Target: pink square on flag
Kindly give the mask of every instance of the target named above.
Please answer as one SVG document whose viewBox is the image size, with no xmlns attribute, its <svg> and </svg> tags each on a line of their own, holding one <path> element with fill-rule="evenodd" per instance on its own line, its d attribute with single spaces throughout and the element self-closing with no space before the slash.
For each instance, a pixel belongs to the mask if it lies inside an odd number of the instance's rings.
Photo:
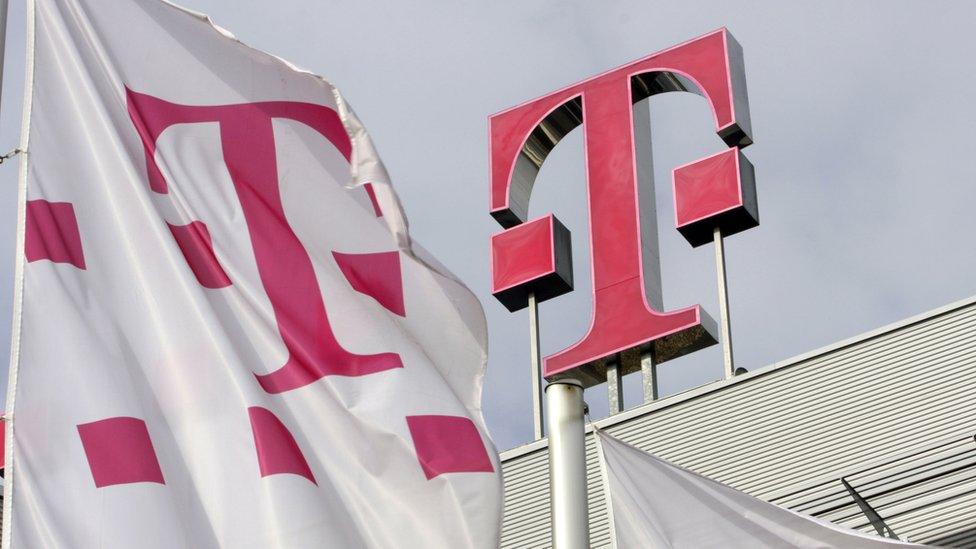
<svg viewBox="0 0 976 549">
<path fill-rule="evenodd" d="M 388 310 L 400 316 L 406 316 L 404 301 L 400 259 L 398 251 L 356 254 L 350 253 L 342 253 L 333 251 L 333 255 L 340 269 L 354 290 L 365 295 L 372 297 L 381 305 Z"/>
<path fill-rule="evenodd" d="M 55 263 L 67 263 L 84 270 L 86 267 L 78 224 L 72 204 L 67 202 L 49 202 L 45 200 L 32 200 L 26 202 L 25 237 L 25 254 L 28 262 L 32 262 L 47 259 Z"/>
<path fill-rule="evenodd" d="M 76 426 L 85 451 L 96 487 L 100 488 L 113 485 L 146 482 L 165 483 L 145 422 L 139 419 L 130 417 L 114 417 Z"/>
<path fill-rule="evenodd" d="M 428 480 L 445 473 L 470 472 L 493 472 L 494 469 L 478 429 L 469 418 L 457 416 L 426 415 L 422 416 L 407 416 L 406 418 L 418 459 Z"/>
<path fill-rule="evenodd" d="M 376 217 L 382 217 L 382 211 L 375 193 L 375 189 L 371 183 L 365 183 L 363 186 L 368 196 L 372 205 Z"/>
<path fill-rule="evenodd" d="M 264 477 L 276 474 L 288 473 L 302 476 L 317 485 L 315 478 L 298 444 L 289 430 L 275 414 L 264 408 L 255 406 L 248 408 L 248 412 L 255 444 L 260 473 Z"/>
<path fill-rule="evenodd" d="M 217 289 L 227 287 L 232 283 L 216 257 L 213 247 L 211 236 L 207 227 L 203 222 L 194 221 L 189 224 L 180 226 L 167 223 L 169 228 L 185 258 L 191 270 L 201 285 L 210 289 Z"/>
</svg>

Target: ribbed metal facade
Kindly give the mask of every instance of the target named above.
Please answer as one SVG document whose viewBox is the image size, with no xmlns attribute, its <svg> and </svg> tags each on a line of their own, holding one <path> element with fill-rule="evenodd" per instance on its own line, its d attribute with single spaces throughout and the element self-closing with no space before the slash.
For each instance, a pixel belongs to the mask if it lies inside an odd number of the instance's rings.
<svg viewBox="0 0 976 549">
<path fill-rule="evenodd" d="M 875 531 L 839 480 L 845 478 L 901 538 L 924 543 L 976 548 L 976 360 L 976 299 L 970 299 L 841 343 L 725 381 L 721 381 L 627 411 L 597 423 L 613 435 L 633 445 L 759 497 L 865 531 Z M 528 548 L 551 547 L 546 440 L 542 440 L 502 453 L 506 500 L 501 547 Z M 595 447 L 588 436 L 591 547 L 610 547 L 611 536 Z"/>
</svg>

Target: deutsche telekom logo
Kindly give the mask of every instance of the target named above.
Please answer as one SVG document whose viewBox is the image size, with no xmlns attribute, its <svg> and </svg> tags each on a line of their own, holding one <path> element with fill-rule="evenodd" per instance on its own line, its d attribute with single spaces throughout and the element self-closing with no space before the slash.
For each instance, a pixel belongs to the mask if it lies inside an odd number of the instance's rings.
<svg viewBox="0 0 976 549">
<path fill-rule="evenodd" d="M 218 123 L 222 156 L 241 207 L 263 291 L 271 305 L 277 330 L 289 358 L 268 374 L 254 374 L 256 383 L 267 393 L 280 394 L 306 387 L 327 376 L 364 376 L 405 367 L 398 353 L 356 354 L 344 348 L 335 335 L 309 253 L 289 223 L 281 197 L 273 119 L 287 119 L 306 125 L 327 139 L 349 161 L 353 146 L 337 113 L 327 106 L 293 101 L 274 101 L 209 106 L 183 105 L 126 89 L 127 110 L 144 148 L 149 187 L 156 195 L 168 195 L 171 187 L 157 161 L 157 140 L 166 129 L 177 124 Z M 97 487 L 138 482 L 166 483 L 145 421 L 139 418 L 111 417 L 77 427 Z M 443 474 L 495 472 L 477 425 L 466 416 L 425 414 L 402 417 L 413 442 L 418 466 L 428 481 Z M 352 289 L 373 299 L 393 315 L 407 316 L 399 250 L 374 253 L 346 253 L 333 250 L 331 255 Z M 36 201 L 29 205 L 30 216 L 27 247 L 28 260 L 49 259 L 86 268 L 71 204 Z M 297 439 L 273 410 L 252 405 L 245 410 L 251 425 L 260 475 L 296 474 L 318 484 Z M 212 290 L 226 289 L 235 283 L 218 261 L 205 220 L 175 224 L 165 221 L 199 285 Z M 376 216 L 383 215 L 372 193 L 367 189 Z"/>
<path fill-rule="evenodd" d="M 532 188 L 539 169 L 559 139 L 578 126 L 583 125 L 587 176 L 593 282 L 593 307 L 590 330 L 575 344 L 543 359 L 545 378 L 575 377 L 590 386 L 606 379 L 605 359 L 636 349 L 652 349 L 660 362 L 715 343 L 711 321 L 698 305 L 674 311 L 657 311 L 646 299 L 643 255 L 657 253 L 641 240 L 633 112 L 633 104 L 652 95 L 672 91 L 689 91 L 704 96 L 713 111 L 717 133 L 730 149 L 674 170 L 676 228 L 695 246 L 711 241 L 713 227 L 720 227 L 725 235 L 758 225 L 751 166 L 738 149 L 752 143 L 741 49 L 727 30 L 721 29 L 533 100 L 490 117 L 490 212 L 506 230 L 492 237 L 492 292 L 512 311 L 525 307 L 530 292 L 539 300 L 552 298 L 573 289 L 568 232 L 552 215 L 530 221 L 526 220 Z"/>
<path fill-rule="evenodd" d="M 305 124 L 329 140 L 349 160 L 352 146 L 338 115 L 330 108 L 310 103 L 282 101 L 213 106 L 195 106 L 175 104 L 152 96 L 127 90 L 128 109 L 145 147 L 150 189 L 157 193 L 167 193 L 168 185 L 155 159 L 156 140 L 165 129 L 175 124 L 214 122 L 219 124 L 223 156 L 243 211 L 262 284 L 272 306 L 280 335 L 289 355 L 287 362 L 274 372 L 256 377 L 261 386 L 270 393 L 279 393 L 307 385 L 328 375 L 358 376 L 402 367 L 401 359 L 395 352 L 361 356 L 345 350 L 336 339 L 326 311 L 326 305 L 307 251 L 287 221 L 280 195 L 272 120 L 276 118 L 290 119 Z M 231 283 L 215 260 L 204 223 L 198 221 L 186 226 L 170 227 L 181 246 L 201 284 L 207 287 L 222 287 Z M 399 264 L 397 259 L 395 285 L 399 288 Z M 342 255 L 335 258 L 342 264 Z"/>
</svg>

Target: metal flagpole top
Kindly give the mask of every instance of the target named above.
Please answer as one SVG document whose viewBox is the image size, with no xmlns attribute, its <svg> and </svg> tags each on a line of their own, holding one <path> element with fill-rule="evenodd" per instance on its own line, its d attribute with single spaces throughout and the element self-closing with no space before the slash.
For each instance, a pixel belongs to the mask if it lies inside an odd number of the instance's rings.
<svg viewBox="0 0 976 549">
<path fill-rule="evenodd" d="M 583 399 L 583 383 L 574 379 L 562 379 L 548 384 L 545 389 L 546 401 L 548 412 L 550 494 L 552 505 L 552 537 L 554 549 L 585 549 L 589 547 L 588 511 L 585 448 L 585 414 L 586 406 Z"/>
</svg>

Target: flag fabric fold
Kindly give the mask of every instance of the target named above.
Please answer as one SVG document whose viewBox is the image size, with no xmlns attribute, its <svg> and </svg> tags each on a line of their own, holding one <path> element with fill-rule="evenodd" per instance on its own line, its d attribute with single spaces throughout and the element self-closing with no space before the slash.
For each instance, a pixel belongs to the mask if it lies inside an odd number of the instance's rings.
<svg viewBox="0 0 976 549">
<path fill-rule="evenodd" d="M 863 533 L 777 506 L 665 461 L 625 443 L 600 430 L 595 430 L 604 476 L 604 486 L 609 499 L 616 547 L 620 549 L 709 549 L 810 548 L 825 549 L 923 547 L 919 545 Z"/>
<path fill-rule="evenodd" d="M 406 219 L 373 144 L 346 101 L 328 81 L 241 43 L 201 15 L 159 0 L 102 3 L 83 0 L 29 1 L 29 77 L 22 144 L 20 240 L 8 408 L 2 547 L 495 547 L 500 531 L 501 490 L 499 462 L 481 414 L 481 389 L 486 361 L 486 321 L 476 297 L 408 237 Z"/>
</svg>

